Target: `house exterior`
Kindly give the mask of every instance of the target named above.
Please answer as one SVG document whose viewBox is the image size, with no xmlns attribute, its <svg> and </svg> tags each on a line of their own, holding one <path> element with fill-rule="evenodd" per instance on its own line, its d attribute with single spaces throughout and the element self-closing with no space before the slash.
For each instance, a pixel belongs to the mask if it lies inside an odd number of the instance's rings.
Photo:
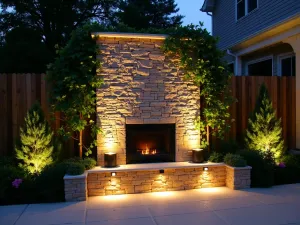
<svg viewBox="0 0 300 225">
<path fill-rule="evenodd" d="M 233 71 L 236 76 L 250 75 L 255 76 L 296 76 L 296 147 L 300 148 L 300 0 L 205 0 L 201 10 L 212 16 L 212 34 L 219 38 L 219 48 L 227 52 L 226 58 Z"/>
</svg>

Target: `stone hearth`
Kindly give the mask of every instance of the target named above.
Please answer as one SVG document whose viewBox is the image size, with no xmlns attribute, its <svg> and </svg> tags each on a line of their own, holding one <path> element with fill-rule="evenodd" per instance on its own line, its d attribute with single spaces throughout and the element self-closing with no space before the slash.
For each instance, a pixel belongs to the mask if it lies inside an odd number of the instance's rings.
<svg viewBox="0 0 300 225">
<path fill-rule="evenodd" d="M 184 74 L 180 71 L 176 65 L 179 60 L 165 56 L 161 49 L 165 36 L 161 35 L 106 33 L 93 33 L 98 37 L 97 42 L 100 48 L 99 58 L 102 64 L 102 67 L 98 75 L 104 78 L 104 84 L 101 88 L 97 90 L 97 123 L 104 133 L 98 136 L 98 164 L 103 166 L 103 154 L 106 152 L 114 152 L 118 153 L 117 163 L 120 165 L 126 164 L 126 124 L 175 124 L 175 161 L 189 161 L 191 158 L 190 150 L 199 144 L 199 133 L 195 130 L 194 121 L 199 111 L 200 105 L 199 96 L 200 92 L 199 88 L 188 81 L 184 80 Z"/>
</svg>

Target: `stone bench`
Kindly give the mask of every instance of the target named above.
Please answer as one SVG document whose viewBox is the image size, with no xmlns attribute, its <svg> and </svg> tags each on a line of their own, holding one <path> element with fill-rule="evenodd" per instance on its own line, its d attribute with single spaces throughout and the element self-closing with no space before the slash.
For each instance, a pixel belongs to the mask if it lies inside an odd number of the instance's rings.
<svg viewBox="0 0 300 225">
<path fill-rule="evenodd" d="M 240 189 L 249 188 L 251 183 L 250 178 L 251 167 L 234 168 L 221 163 L 211 163 L 195 164 L 187 162 L 175 162 L 173 163 L 134 164 L 124 165 L 114 168 L 108 168 L 96 167 L 79 176 L 65 176 L 65 191 L 66 201 L 75 201 L 86 200 L 87 196 L 98 196 L 124 194 L 128 194 L 152 192 L 171 191 L 186 190 L 211 187 L 217 187 L 226 186 L 232 189 Z"/>
</svg>

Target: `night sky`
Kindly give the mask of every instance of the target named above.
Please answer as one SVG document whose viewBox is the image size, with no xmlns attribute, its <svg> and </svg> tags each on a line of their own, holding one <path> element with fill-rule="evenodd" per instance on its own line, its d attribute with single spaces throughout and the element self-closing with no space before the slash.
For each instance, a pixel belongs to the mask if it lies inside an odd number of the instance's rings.
<svg viewBox="0 0 300 225">
<path fill-rule="evenodd" d="M 184 23 L 182 24 L 186 25 L 191 23 L 195 24 L 199 24 L 199 21 L 204 22 L 204 25 L 207 30 L 211 32 L 211 17 L 207 15 L 207 14 L 200 11 L 200 7 L 201 8 L 204 1 L 205 0 L 175 0 L 175 1 L 180 9 L 179 13 L 185 16 L 184 20 L 183 18 Z"/>
</svg>

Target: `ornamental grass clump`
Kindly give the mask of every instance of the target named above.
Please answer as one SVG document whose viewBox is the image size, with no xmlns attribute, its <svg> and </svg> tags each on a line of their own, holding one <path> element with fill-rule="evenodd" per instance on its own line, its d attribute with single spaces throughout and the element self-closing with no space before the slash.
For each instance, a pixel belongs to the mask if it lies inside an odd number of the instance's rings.
<svg viewBox="0 0 300 225">
<path fill-rule="evenodd" d="M 45 120 L 43 112 L 40 105 L 36 102 L 28 112 L 25 121 L 24 126 L 20 128 L 20 140 L 15 149 L 16 153 L 16 157 L 19 161 L 19 166 L 31 174 L 39 174 L 46 166 L 51 164 L 53 160 L 52 158 L 53 148 L 53 133 L 47 121 Z"/>
</svg>

